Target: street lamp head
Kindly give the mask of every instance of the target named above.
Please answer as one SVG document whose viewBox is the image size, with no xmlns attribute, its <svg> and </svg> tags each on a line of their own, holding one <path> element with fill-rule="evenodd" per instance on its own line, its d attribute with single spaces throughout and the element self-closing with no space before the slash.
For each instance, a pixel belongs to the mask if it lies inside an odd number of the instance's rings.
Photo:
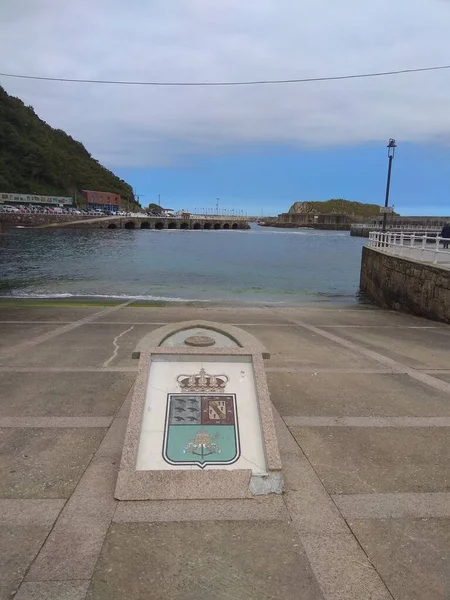
<svg viewBox="0 0 450 600">
<path fill-rule="evenodd" d="M 397 147 L 395 139 L 391 138 L 389 139 L 389 143 L 387 147 L 388 149 L 388 156 L 391 157 L 391 156 L 393 157 L 395 153 L 395 148 Z"/>
</svg>

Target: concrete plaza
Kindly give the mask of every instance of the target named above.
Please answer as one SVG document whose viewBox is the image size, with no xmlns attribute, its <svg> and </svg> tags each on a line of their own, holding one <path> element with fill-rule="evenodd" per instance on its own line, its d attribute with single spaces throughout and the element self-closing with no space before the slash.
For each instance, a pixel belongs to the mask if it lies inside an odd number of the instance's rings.
<svg viewBox="0 0 450 600">
<path fill-rule="evenodd" d="M 232 600 L 444 600 L 450 597 L 450 326 L 370 307 L 317 305 L 294 308 L 250 308 L 194 306 L 143 307 L 127 304 L 113 306 L 35 305 L 18 301 L 0 303 L 0 599 L 33 600 Z M 218 500 L 118 502 L 113 497 L 137 363 L 130 355 L 141 337 L 164 324 L 196 318 L 234 324 L 255 335 L 272 354 L 266 366 L 283 464 L 285 494 L 246 500 Z"/>
</svg>

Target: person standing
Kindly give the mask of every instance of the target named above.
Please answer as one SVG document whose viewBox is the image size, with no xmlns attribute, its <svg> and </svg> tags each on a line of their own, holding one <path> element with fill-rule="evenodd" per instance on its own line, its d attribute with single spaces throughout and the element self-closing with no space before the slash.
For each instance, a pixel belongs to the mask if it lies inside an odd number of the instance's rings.
<svg viewBox="0 0 450 600">
<path fill-rule="evenodd" d="M 440 237 L 444 238 L 443 242 L 443 246 L 444 250 L 449 248 L 450 236 L 450 222 L 446 222 L 441 232 Z"/>
</svg>

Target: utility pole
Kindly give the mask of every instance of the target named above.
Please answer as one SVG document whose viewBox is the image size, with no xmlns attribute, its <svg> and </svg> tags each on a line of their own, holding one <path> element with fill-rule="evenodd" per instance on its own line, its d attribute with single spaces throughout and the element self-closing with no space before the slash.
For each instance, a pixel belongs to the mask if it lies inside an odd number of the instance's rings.
<svg viewBox="0 0 450 600">
<path fill-rule="evenodd" d="M 216 198 L 216 215 L 220 214 L 219 213 L 219 198 Z"/>
<path fill-rule="evenodd" d="M 395 153 L 396 144 L 395 139 L 390 138 L 388 146 L 388 171 L 386 188 L 385 201 L 384 207 L 385 209 L 383 216 L 382 233 L 386 232 L 387 211 L 389 204 L 390 186 L 391 178 L 392 164 Z"/>
</svg>

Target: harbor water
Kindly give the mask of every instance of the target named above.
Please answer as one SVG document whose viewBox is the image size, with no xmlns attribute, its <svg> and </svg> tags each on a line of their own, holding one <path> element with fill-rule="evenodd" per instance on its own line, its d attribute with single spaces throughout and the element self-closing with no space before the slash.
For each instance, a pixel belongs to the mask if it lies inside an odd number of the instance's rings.
<svg viewBox="0 0 450 600">
<path fill-rule="evenodd" d="M 275 303 L 286 305 L 321 302 L 356 302 L 358 294 L 361 249 L 366 240 L 350 236 L 349 232 L 300 229 L 291 230 L 259 227 L 253 224 L 249 231 L 219 231 L 68 229 L 9 229 L 0 238 L 0 297 L 48 297 L 131 298 L 144 300 L 233 302 L 258 304 Z"/>
</svg>

